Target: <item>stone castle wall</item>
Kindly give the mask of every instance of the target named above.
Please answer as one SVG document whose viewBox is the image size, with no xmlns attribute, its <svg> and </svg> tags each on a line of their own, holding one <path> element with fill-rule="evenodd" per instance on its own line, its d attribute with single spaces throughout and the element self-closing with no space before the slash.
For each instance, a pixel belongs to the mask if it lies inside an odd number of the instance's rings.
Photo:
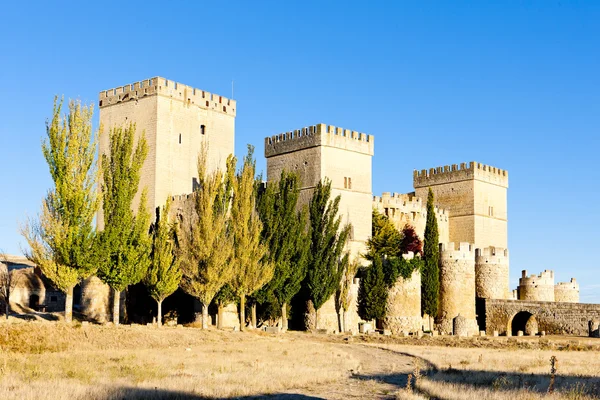
<svg viewBox="0 0 600 400">
<path fill-rule="evenodd" d="M 484 248 L 490 246 L 507 248 L 507 201 L 508 175 L 507 171 L 475 162 L 466 164 L 446 166 L 419 171 L 414 171 L 413 180 L 416 196 L 426 200 L 429 188 L 433 191 L 435 198 L 435 203 L 449 212 L 449 242 L 464 242 L 472 243 L 478 248 Z"/>
<path fill-rule="evenodd" d="M 544 271 L 538 275 L 532 274 L 531 276 L 527 276 L 527 271 L 523 269 L 521 278 L 519 278 L 518 295 L 518 300 L 539 301 L 544 301 L 551 302 L 555 301 L 554 292 L 554 272 L 549 270 Z"/>
<path fill-rule="evenodd" d="M 419 270 L 414 270 L 410 278 L 406 279 L 399 277 L 388 293 L 388 299 L 386 309 L 386 316 L 383 322 L 384 329 L 389 329 L 392 334 L 399 334 L 402 332 L 415 332 L 421 330 L 423 321 L 421 314 L 421 274 Z M 413 256 L 412 252 L 404 258 L 411 259 Z"/>
<path fill-rule="evenodd" d="M 477 330 L 475 307 L 475 252 L 472 244 L 466 243 L 460 243 L 456 248 L 454 242 L 447 245 L 441 245 L 440 258 L 440 298 L 438 316 L 437 321 L 439 330 L 444 333 L 448 334 L 452 334 L 452 321 L 459 314 L 468 320 L 471 327 L 471 334 L 475 334 Z"/>
<path fill-rule="evenodd" d="M 402 194 L 385 192 L 380 196 L 373 196 L 373 208 L 386 215 L 400 232 L 406 225 L 410 225 L 414 227 L 417 234 L 423 241 L 427 217 L 426 199 L 418 198 L 410 194 Z M 438 225 L 439 243 L 449 243 L 449 230 L 448 213 L 443 209 L 436 207 L 436 217 Z"/>
<path fill-rule="evenodd" d="M 556 284 L 554 288 L 554 296 L 556 302 L 562 302 L 579 303 L 579 285 L 573 277 L 569 282 L 561 282 Z"/>
<path fill-rule="evenodd" d="M 483 249 L 476 249 L 475 258 L 476 296 L 477 298 L 505 299 L 511 298 L 512 294 L 509 288 L 509 255 L 507 249 L 490 247 Z"/>
</svg>

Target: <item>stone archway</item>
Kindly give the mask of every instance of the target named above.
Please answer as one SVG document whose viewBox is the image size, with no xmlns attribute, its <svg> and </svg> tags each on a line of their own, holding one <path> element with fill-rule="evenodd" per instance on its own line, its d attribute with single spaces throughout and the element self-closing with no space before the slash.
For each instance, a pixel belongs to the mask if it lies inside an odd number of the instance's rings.
<svg viewBox="0 0 600 400">
<path fill-rule="evenodd" d="M 513 316 L 509 322 L 507 332 L 509 332 L 514 336 L 518 336 L 518 331 L 522 331 L 526 335 L 534 335 L 538 333 L 538 324 L 536 319 L 534 315 L 527 311 L 520 311 Z"/>
</svg>

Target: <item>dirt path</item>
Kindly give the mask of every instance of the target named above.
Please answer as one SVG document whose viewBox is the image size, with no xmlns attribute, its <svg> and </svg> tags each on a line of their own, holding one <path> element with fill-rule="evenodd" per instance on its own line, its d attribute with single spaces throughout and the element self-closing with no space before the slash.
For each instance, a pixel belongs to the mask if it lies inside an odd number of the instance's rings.
<svg viewBox="0 0 600 400">
<path fill-rule="evenodd" d="M 274 397 L 287 398 L 324 399 L 395 399 L 398 389 L 406 387 L 408 374 L 414 373 L 415 358 L 411 356 L 389 350 L 379 348 L 371 345 L 349 343 L 335 345 L 361 363 L 357 370 L 350 371 L 348 378 L 330 384 L 308 387 L 287 392 Z"/>
</svg>

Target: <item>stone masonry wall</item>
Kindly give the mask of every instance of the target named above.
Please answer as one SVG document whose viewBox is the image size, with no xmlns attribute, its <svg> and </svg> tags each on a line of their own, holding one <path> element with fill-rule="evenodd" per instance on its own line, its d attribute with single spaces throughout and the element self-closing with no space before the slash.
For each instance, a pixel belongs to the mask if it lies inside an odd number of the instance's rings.
<svg viewBox="0 0 600 400">
<path fill-rule="evenodd" d="M 476 296 L 479 298 L 504 299 L 508 299 L 511 295 L 509 287 L 509 257 L 508 250 L 500 248 L 489 247 L 484 249 L 476 249 L 475 263 L 476 285 Z"/>
<path fill-rule="evenodd" d="M 554 291 L 555 297 L 555 301 L 560 302 L 564 302 L 579 303 L 579 285 L 573 277 L 569 282 L 561 282 L 555 285 Z"/>
<path fill-rule="evenodd" d="M 473 246 L 468 243 L 460 243 L 456 249 L 454 243 L 450 243 L 446 246 L 441 244 L 440 261 L 440 298 L 438 316 L 437 321 L 439 330 L 443 333 L 448 334 L 452 334 L 452 322 L 454 318 L 460 314 L 468 320 L 471 327 L 471 334 L 475 334 L 477 330 L 475 307 L 475 252 Z"/>
<path fill-rule="evenodd" d="M 384 328 L 390 330 L 392 334 L 399 334 L 404 331 L 411 332 L 420 331 L 422 327 L 421 304 L 421 274 L 419 270 L 414 270 L 410 278 L 406 279 L 399 277 L 396 283 L 388 292 L 388 299 L 386 309 L 386 316 L 384 320 Z"/>
<path fill-rule="evenodd" d="M 563 334 L 587 336 L 588 332 L 588 322 L 594 318 L 600 319 L 600 304 L 589 304 L 558 302 L 546 302 L 513 300 L 481 299 L 484 303 L 486 331 L 489 335 L 496 331 L 504 335 L 511 326 L 514 316 L 520 312 L 527 312 L 533 315 L 538 325 L 538 331 L 544 331 L 548 334 Z"/>
</svg>

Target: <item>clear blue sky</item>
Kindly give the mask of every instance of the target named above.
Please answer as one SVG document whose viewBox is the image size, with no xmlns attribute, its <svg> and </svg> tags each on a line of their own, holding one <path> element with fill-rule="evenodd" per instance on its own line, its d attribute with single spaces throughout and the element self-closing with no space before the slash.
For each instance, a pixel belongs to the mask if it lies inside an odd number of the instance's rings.
<svg viewBox="0 0 600 400">
<path fill-rule="evenodd" d="M 51 181 L 39 147 L 55 94 L 97 103 L 98 91 L 158 75 L 226 96 L 231 95 L 231 81 L 235 79 L 235 97 L 239 104 L 236 125 L 236 154 L 244 154 L 246 142 L 256 145 L 259 169 L 264 169 L 263 137 L 321 122 L 373 134 L 376 138 L 373 165 L 373 193 L 412 191 L 412 170 L 474 160 L 509 170 L 509 245 L 511 253 L 511 287 L 515 287 L 522 268 L 534 272 L 554 268 L 558 282 L 574 276 L 581 282 L 581 301 L 600 302 L 600 267 L 596 251 L 599 247 L 600 197 L 598 154 L 600 147 L 600 1 L 417 1 L 390 2 L 312 1 L 240 2 L 78 2 L 5 2 L 0 13 L 0 146 L 2 161 L 0 172 L 0 247 L 9 253 L 19 253 L 18 222 L 36 213 Z"/>
</svg>

